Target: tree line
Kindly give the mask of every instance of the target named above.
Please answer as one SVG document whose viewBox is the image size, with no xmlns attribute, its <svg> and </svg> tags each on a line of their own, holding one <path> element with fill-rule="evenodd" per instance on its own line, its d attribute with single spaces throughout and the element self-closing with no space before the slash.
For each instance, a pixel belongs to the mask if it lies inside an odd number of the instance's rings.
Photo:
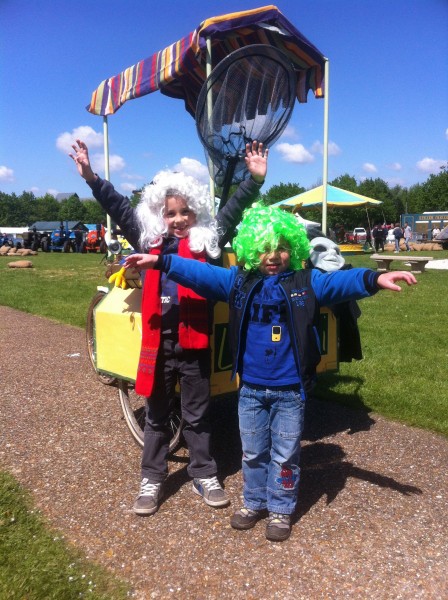
<svg viewBox="0 0 448 600">
<path fill-rule="evenodd" d="M 406 213 L 421 213 L 427 211 L 448 211 L 448 165 L 441 167 L 439 174 L 429 176 L 426 181 L 407 188 L 398 185 L 391 187 L 382 179 L 366 179 L 358 184 L 354 177 L 347 174 L 338 177 L 329 183 L 339 188 L 364 195 L 383 202 L 379 207 L 369 207 L 368 220 L 365 208 L 333 209 L 329 210 L 327 220 L 330 227 L 338 223 L 350 228 L 359 225 L 367 226 L 378 221 L 392 223 L 399 221 L 400 215 Z M 24 192 L 20 195 L 0 193 L 0 225 L 11 227 L 27 227 L 37 221 L 46 221 L 73 220 L 85 223 L 94 223 L 105 222 L 106 214 L 95 199 L 80 200 L 77 194 L 59 202 L 50 193 L 38 198 L 32 192 Z M 307 190 L 298 183 L 281 183 L 273 186 L 261 195 L 268 204 L 284 200 Z M 300 214 L 307 219 L 319 221 L 321 216 L 314 210 L 301 210 Z M 139 199 L 135 193 L 130 200 L 134 206 Z"/>
</svg>

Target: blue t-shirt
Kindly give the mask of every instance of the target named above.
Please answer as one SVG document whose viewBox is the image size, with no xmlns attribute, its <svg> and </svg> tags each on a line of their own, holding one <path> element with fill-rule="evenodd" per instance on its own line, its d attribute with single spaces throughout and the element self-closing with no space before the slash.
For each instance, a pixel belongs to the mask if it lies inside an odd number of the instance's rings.
<svg viewBox="0 0 448 600">
<path fill-rule="evenodd" d="M 247 325 L 247 333 L 241 378 L 243 382 L 261 385 L 268 387 L 297 385 L 300 381 L 292 350 L 290 337 L 287 325 L 285 296 L 279 284 L 279 275 L 264 277 L 262 287 L 259 292 L 254 295 L 250 308 L 249 321 Z"/>
</svg>

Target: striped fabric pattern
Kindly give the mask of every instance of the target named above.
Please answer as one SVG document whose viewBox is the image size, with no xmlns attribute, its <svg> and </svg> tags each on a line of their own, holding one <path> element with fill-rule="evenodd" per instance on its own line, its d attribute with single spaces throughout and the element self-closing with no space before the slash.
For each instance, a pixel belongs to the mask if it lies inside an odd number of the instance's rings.
<svg viewBox="0 0 448 600">
<path fill-rule="evenodd" d="M 158 90 L 168 96 L 184 100 L 187 111 L 194 117 L 197 99 L 202 85 L 206 78 L 205 69 L 206 60 L 205 56 L 206 40 L 209 36 L 212 41 L 212 58 L 214 66 L 231 52 L 249 44 L 266 44 L 278 47 L 288 55 L 295 68 L 297 76 L 297 99 L 301 102 L 306 102 L 308 91 L 312 90 L 317 98 L 323 97 L 324 56 L 293 26 L 275 6 L 270 5 L 262 8 L 228 14 L 208 19 L 201 23 L 196 30 L 173 44 L 128 68 L 120 73 L 103 81 L 93 93 L 91 101 L 87 108 L 90 113 L 103 116 L 115 113 L 126 101 L 146 95 Z"/>
</svg>

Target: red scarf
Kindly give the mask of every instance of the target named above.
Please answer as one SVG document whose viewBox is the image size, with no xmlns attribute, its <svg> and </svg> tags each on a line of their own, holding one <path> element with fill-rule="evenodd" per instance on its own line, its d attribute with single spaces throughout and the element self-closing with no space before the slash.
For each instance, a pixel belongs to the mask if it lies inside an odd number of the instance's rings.
<svg viewBox="0 0 448 600">
<path fill-rule="evenodd" d="M 150 396 L 153 390 L 156 361 L 160 345 L 162 313 L 161 306 L 161 270 L 146 270 L 142 296 L 142 342 L 136 381 L 135 390 L 139 395 Z M 193 291 L 178 284 L 179 316 L 179 344 L 184 349 L 207 349 L 209 345 L 209 328 L 207 300 L 199 296 Z M 205 252 L 197 253 L 192 253 L 189 247 L 188 238 L 184 238 L 179 241 L 178 256 L 205 262 Z M 160 248 L 155 248 L 150 250 L 150 254 L 161 254 Z"/>
</svg>

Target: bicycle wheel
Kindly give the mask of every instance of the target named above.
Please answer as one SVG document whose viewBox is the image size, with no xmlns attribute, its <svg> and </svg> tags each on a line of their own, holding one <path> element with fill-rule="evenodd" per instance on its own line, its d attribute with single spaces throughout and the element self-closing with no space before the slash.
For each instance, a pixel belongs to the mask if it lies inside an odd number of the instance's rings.
<svg viewBox="0 0 448 600">
<path fill-rule="evenodd" d="M 124 417 L 131 434 L 136 442 L 143 447 L 143 434 L 145 418 L 145 397 L 136 394 L 133 383 L 123 380 L 118 380 L 118 389 L 120 401 Z M 179 447 L 181 440 L 183 424 L 184 424 L 181 414 L 180 399 L 177 395 L 176 400 L 169 418 L 169 425 L 171 432 L 171 436 L 169 447 L 169 452 L 172 453 Z"/>
<path fill-rule="evenodd" d="M 104 374 L 97 371 L 95 359 L 94 337 L 95 327 L 94 309 L 107 293 L 103 291 L 98 291 L 93 298 L 89 306 L 87 315 L 86 334 L 87 351 L 92 366 L 99 380 L 106 385 L 111 385 L 116 383 L 116 378 L 110 375 Z"/>
</svg>

